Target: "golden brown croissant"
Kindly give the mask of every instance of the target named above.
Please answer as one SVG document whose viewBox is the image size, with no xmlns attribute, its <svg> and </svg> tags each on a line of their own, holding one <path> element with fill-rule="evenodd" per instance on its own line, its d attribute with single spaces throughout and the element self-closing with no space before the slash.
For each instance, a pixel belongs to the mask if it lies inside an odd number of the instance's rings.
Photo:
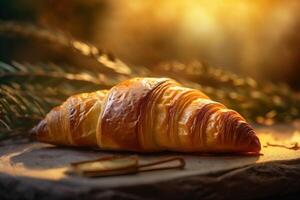
<svg viewBox="0 0 300 200">
<path fill-rule="evenodd" d="M 210 99 L 200 91 L 184 87 L 172 79 L 162 78 L 134 78 L 120 83 L 109 90 L 103 90 L 91 93 L 85 93 L 73 96 L 60 106 L 53 109 L 33 130 L 38 141 L 61 145 L 98 147 L 107 150 L 123 150 L 145 152 L 169 150 L 183 152 L 260 152 L 260 143 L 253 130 L 243 117 L 236 112 L 228 109 L 223 105 Z"/>
</svg>

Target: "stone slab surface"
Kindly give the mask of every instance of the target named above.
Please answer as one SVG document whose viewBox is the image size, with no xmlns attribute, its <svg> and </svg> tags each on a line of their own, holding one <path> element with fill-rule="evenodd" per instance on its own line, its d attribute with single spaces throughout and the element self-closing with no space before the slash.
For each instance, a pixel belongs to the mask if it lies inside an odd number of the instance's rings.
<svg viewBox="0 0 300 200">
<path fill-rule="evenodd" d="M 230 194 L 227 189 L 247 191 L 253 187 L 257 188 L 261 184 L 266 184 L 270 186 L 277 183 L 286 184 L 292 184 L 285 191 L 292 190 L 286 195 L 296 194 L 300 188 L 300 150 L 271 146 L 267 146 L 267 143 L 284 145 L 288 147 L 295 143 L 300 144 L 300 129 L 298 123 L 286 125 L 278 125 L 270 127 L 257 127 L 256 130 L 263 146 L 261 156 L 252 156 L 224 155 L 220 156 L 206 155 L 194 155 L 174 153 L 144 154 L 139 154 L 142 163 L 148 162 L 176 155 L 182 156 L 186 161 L 186 167 L 182 170 L 172 170 L 149 172 L 129 175 L 110 177 L 88 178 L 68 175 L 66 172 L 71 162 L 93 159 L 106 155 L 133 155 L 129 153 L 105 152 L 95 150 L 63 148 L 37 142 L 29 142 L 25 140 L 5 141 L 0 144 L 0 197 L 12 197 L 29 199 L 66 198 L 76 199 L 82 196 L 86 196 L 92 199 L 101 196 L 105 199 L 110 199 L 116 197 L 123 199 L 155 198 L 155 192 L 159 191 L 159 195 L 165 199 L 172 198 L 200 197 L 204 199 L 214 194 L 217 199 Z M 8 192 L 10 187 L 15 188 L 13 193 Z M 271 195 L 275 192 L 271 190 L 267 194 Z M 176 196 L 177 190 L 183 193 Z"/>
</svg>

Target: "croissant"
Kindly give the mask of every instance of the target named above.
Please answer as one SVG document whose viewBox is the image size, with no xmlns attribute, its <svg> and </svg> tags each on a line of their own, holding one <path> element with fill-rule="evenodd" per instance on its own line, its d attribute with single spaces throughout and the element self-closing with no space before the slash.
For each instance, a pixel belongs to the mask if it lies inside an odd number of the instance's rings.
<svg viewBox="0 0 300 200">
<path fill-rule="evenodd" d="M 105 150 L 120 150 L 142 152 L 166 151 L 219 153 L 230 152 L 249 152 L 258 153 L 261 147 L 259 140 L 254 131 L 241 115 L 235 111 L 228 109 L 223 105 L 210 99 L 203 93 L 197 90 L 184 87 L 174 80 L 166 78 L 134 78 L 120 83 L 109 90 L 103 90 L 71 96 L 61 105 L 53 109 L 32 131 L 38 141 L 59 145 L 96 147 Z"/>
</svg>

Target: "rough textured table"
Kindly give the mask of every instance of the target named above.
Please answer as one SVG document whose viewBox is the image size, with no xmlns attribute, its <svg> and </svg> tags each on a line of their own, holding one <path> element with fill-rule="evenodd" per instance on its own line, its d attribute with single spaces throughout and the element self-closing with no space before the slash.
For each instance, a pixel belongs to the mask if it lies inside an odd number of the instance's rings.
<svg viewBox="0 0 300 200">
<path fill-rule="evenodd" d="M 256 127 L 263 147 L 261 156 L 252 156 L 224 155 L 220 156 L 204 155 L 194 155 L 173 153 L 145 154 L 139 154 L 141 162 L 147 162 L 170 156 L 181 155 L 186 159 L 186 167 L 182 170 L 170 170 L 140 173 L 138 174 L 110 177 L 88 178 L 66 174 L 70 162 L 87 160 L 107 155 L 120 155 L 121 153 L 108 152 L 83 149 L 63 148 L 41 143 L 24 140 L 5 141 L 0 144 L 0 199 L 100 199 L 155 199 L 159 197 L 165 199 L 225 199 L 229 198 L 258 199 L 266 197 L 279 198 L 299 199 L 300 193 L 300 149 L 297 150 L 297 146 L 293 149 L 267 145 L 267 143 L 289 147 L 296 142 L 300 145 L 300 131 L 299 123 L 285 125 L 278 125 L 271 127 Z M 129 153 L 122 153 L 124 155 L 132 155 Z"/>
</svg>

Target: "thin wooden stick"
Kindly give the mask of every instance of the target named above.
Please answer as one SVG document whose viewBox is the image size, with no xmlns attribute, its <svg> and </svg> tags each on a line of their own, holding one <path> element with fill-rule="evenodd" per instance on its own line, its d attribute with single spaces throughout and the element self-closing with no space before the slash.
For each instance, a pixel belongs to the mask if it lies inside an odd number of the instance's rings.
<svg viewBox="0 0 300 200">
<path fill-rule="evenodd" d="M 139 160 L 137 155 L 132 155 L 134 156 L 107 156 L 93 160 L 83 161 L 71 163 L 71 166 L 74 172 L 78 173 L 78 174 L 90 177 L 99 176 L 110 176 L 117 175 L 134 174 L 140 172 L 154 171 L 159 170 L 176 169 L 180 169 L 184 168 L 185 164 L 185 160 L 181 157 L 174 157 L 165 159 L 150 163 L 144 164 L 138 164 Z M 97 169 L 93 168 L 87 169 L 82 168 L 83 165 L 91 164 L 91 166 L 96 163 L 99 163 L 109 161 L 114 161 L 119 159 L 130 159 L 134 161 L 135 162 L 129 165 L 120 166 L 117 168 Z M 159 165 L 171 162 L 175 162 L 173 161 L 179 161 L 178 164 L 172 166 L 168 166 L 156 167 Z"/>
<path fill-rule="evenodd" d="M 288 149 L 293 150 L 299 150 L 300 148 L 300 147 L 296 141 L 294 144 L 290 144 L 293 145 L 289 147 L 285 145 L 279 144 L 272 144 L 268 142 L 267 141 L 267 146 L 275 147 L 279 147 Z"/>
<path fill-rule="evenodd" d="M 185 164 L 185 160 L 181 157 L 172 157 L 167 159 L 154 162 L 146 164 L 139 165 L 138 171 L 141 172 L 151 171 L 158 170 L 176 169 L 180 168 L 184 168 Z M 178 165 L 172 166 L 161 167 L 149 168 L 147 167 L 151 167 L 166 163 L 172 162 L 174 161 L 179 161 Z"/>
</svg>

